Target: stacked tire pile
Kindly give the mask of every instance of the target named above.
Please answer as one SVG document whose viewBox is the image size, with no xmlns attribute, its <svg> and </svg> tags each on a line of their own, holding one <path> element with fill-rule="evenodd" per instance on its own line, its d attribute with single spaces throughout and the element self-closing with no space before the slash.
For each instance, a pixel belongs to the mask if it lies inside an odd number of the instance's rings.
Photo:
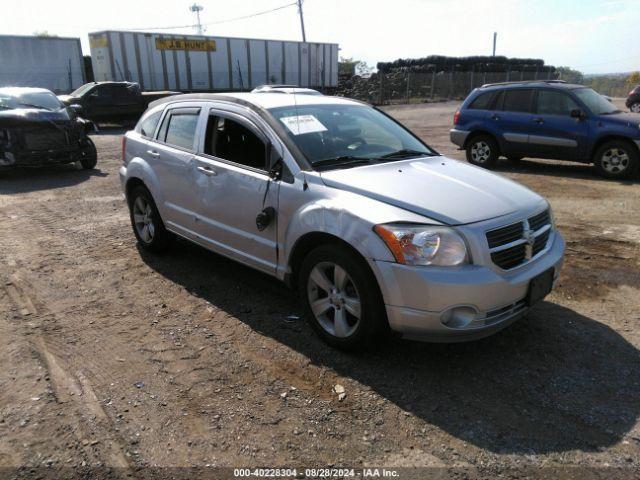
<svg viewBox="0 0 640 480">
<path fill-rule="evenodd" d="M 339 94 L 377 104 L 392 102 L 431 101 L 456 98 L 465 98 L 472 89 L 486 83 L 557 78 L 555 67 L 545 65 L 542 59 L 515 58 L 483 56 L 461 57 L 430 56 L 425 58 L 411 59 L 399 59 L 392 62 L 381 62 L 377 64 L 378 72 L 367 78 L 342 76 L 339 81 Z"/>
</svg>

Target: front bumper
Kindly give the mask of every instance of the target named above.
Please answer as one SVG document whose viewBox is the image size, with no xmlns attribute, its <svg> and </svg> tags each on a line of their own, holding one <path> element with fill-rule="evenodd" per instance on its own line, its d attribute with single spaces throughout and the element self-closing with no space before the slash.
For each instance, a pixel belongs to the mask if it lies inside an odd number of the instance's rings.
<svg viewBox="0 0 640 480">
<path fill-rule="evenodd" d="M 45 151 L 34 151 L 22 150 L 18 152 L 4 151 L 0 151 L 0 167 L 41 167 L 50 165 L 54 165 L 72 163 L 80 160 L 82 156 L 81 150 L 76 147 L 71 148 Z"/>
<path fill-rule="evenodd" d="M 467 138 L 470 133 L 469 131 L 454 129 L 450 129 L 450 141 L 459 147 L 463 149 Z"/>
<path fill-rule="evenodd" d="M 372 261 L 371 265 L 382 291 L 390 327 L 404 337 L 439 342 L 452 342 L 478 339 L 492 334 L 511 324 L 526 314 L 528 308 L 525 303 L 530 281 L 535 277 L 551 268 L 555 269 L 554 284 L 562 266 L 565 244 L 561 235 L 556 231 L 553 242 L 544 255 L 522 268 L 504 272 L 494 268 L 480 265 L 469 265 L 457 268 L 429 267 L 412 267 L 390 262 Z M 442 322 L 453 311 L 462 312 L 466 319 L 454 327 Z"/>
</svg>

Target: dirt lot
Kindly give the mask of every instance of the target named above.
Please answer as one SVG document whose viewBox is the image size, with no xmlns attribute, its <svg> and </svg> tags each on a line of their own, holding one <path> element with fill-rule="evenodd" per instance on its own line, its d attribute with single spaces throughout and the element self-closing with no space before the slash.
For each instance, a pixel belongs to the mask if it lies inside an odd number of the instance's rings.
<svg viewBox="0 0 640 480">
<path fill-rule="evenodd" d="M 0 178 L 0 467 L 21 467 L 25 476 L 68 467 L 109 466 L 102 474 L 143 476 L 138 467 L 237 466 L 306 467 L 348 466 L 429 467 L 433 478 L 519 477 L 626 478 L 640 474 L 640 199 L 638 182 L 623 183 L 599 179 L 588 166 L 537 161 L 500 165 L 499 172 L 531 187 L 550 199 L 568 246 L 565 269 L 558 289 L 523 320 L 492 338 L 470 344 L 434 345 L 393 340 L 376 352 L 348 355 L 327 348 L 297 316 L 301 309 L 292 294 L 275 280 L 181 241 L 165 257 L 152 256 L 137 250 L 117 177 L 120 160 L 120 131 L 105 131 L 95 138 L 99 153 L 98 170 L 88 173 L 72 167 L 11 171 Z M 444 104 L 394 107 L 388 110 L 443 153 L 462 160 L 447 139 L 455 104 Z M 338 383 L 346 388 L 346 398 L 340 402 L 332 389 Z"/>
</svg>

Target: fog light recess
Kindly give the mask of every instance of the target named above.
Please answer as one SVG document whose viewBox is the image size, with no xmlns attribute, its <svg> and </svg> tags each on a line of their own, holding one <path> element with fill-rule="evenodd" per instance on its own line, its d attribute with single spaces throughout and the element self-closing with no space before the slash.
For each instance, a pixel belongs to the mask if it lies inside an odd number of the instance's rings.
<svg viewBox="0 0 640 480">
<path fill-rule="evenodd" d="M 442 313 L 440 319 L 442 324 L 449 328 L 464 328 L 477 318 L 478 313 L 473 307 L 462 306 L 464 307 L 455 307 L 447 310 Z"/>
</svg>

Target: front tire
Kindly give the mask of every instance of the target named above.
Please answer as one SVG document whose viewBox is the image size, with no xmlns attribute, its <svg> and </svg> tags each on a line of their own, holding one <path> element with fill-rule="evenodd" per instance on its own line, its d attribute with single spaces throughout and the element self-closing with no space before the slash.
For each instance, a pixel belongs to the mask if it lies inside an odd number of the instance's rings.
<svg viewBox="0 0 640 480">
<path fill-rule="evenodd" d="M 85 142 L 81 149 L 81 154 L 80 163 L 83 169 L 88 170 L 94 169 L 97 163 L 97 150 L 94 143 L 90 138 L 86 138 L 84 142 Z"/>
<path fill-rule="evenodd" d="M 485 168 L 492 169 L 496 164 L 499 157 L 499 147 L 494 138 L 488 135 L 476 135 L 468 143 L 466 149 L 466 158 L 469 163 Z"/>
<path fill-rule="evenodd" d="M 634 102 L 629 107 L 631 112 L 636 113 L 640 113 L 640 102 Z"/>
<path fill-rule="evenodd" d="M 613 179 L 622 179 L 630 177 L 637 171 L 639 163 L 639 155 L 637 149 L 630 142 L 623 140 L 613 140 L 603 144 L 596 152 L 594 156 L 594 165 L 599 174 L 605 177 Z"/>
<path fill-rule="evenodd" d="M 309 253 L 302 263 L 298 277 L 298 289 L 308 320 L 312 327 L 325 342 L 336 348 L 347 351 L 360 350 L 369 345 L 373 344 L 388 327 L 384 305 L 377 282 L 365 261 L 346 247 L 335 244 L 327 244 L 318 247 Z"/>
<path fill-rule="evenodd" d="M 129 200 L 130 218 L 134 233 L 141 247 L 149 251 L 156 253 L 162 252 L 168 247 L 170 236 L 164 225 L 151 194 L 144 186 L 137 186 L 131 192 Z"/>
</svg>

